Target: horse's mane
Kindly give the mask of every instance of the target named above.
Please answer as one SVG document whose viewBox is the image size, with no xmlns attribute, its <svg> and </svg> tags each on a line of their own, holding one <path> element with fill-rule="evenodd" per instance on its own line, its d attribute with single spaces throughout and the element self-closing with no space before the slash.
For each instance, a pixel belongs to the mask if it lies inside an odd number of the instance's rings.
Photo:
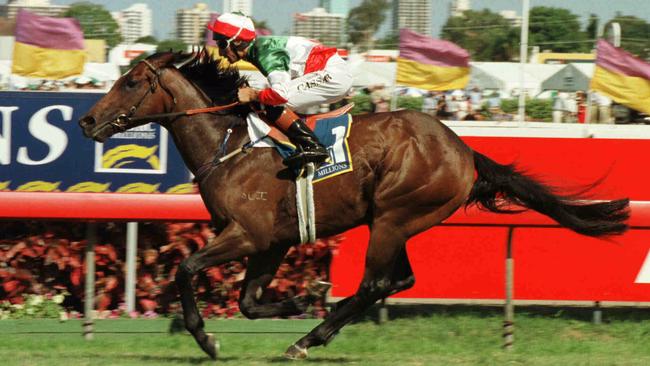
<svg viewBox="0 0 650 366">
<path fill-rule="evenodd" d="M 239 75 L 239 70 L 233 66 L 229 66 L 225 67 L 220 64 L 220 60 L 215 59 L 210 53 L 203 49 L 182 65 L 178 70 L 189 80 L 202 90 L 212 101 L 216 105 L 221 105 L 231 103 L 237 100 L 237 92 L 239 88 L 247 83 L 247 77 Z"/>
</svg>

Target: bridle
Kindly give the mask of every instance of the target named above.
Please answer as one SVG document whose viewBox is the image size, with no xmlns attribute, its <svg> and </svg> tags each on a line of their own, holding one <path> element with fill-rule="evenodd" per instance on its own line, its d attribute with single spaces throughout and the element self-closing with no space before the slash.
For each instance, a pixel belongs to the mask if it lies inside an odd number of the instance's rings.
<svg viewBox="0 0 650 366">
<path fill-rule="evenodd" d="M 146 115 L 134 117 L 138 109 L 149 95 L 154 93 L 159 85 L 171 97 L 174 105 L 177 103 L 177 99 L 169 89 L 162 83 L 161 78 L 164 68 L 158 68 L 145 59 L 141 61 L 154 73 L 154 78 L 149 80 L 150 85 L 139 101 L 130 107 L 128 114 L 123 113 L 117 116 L 114 120 L 109 123 L 117 132 L 125 132 L 129 123 L 134 123 L 146 121 L 175 118 L 183 116 L 189 116 L 202 113 L 210 113 L 228 109 L 239 105 L 239 102 L 235 102 L 225 105 L 174 112 Z"/>
</svg>

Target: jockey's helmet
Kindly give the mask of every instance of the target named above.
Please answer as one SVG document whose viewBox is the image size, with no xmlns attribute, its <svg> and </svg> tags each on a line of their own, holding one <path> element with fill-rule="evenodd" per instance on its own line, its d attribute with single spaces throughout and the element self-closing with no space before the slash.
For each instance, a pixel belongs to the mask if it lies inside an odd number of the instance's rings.
<svg viewBox="0 0 650 366">
<path fill-rule="evenodd" d="M 224 49 L 228 47 L 233 41 L 249 43 L 256 38 L 255 29 L 252 20 L 248 17 L 240 13 L 225 13 L 220 15 L 212 25 L 208 25 L 208 28 L 213 31 L 213 37 L 219 48 Z"/>
</svg>

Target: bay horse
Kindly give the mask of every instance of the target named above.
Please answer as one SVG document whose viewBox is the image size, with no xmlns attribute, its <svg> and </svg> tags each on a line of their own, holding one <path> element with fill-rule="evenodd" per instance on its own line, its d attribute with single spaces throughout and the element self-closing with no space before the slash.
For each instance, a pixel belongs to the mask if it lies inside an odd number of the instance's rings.
<svg viewBox="0 0 650 366">
<path fill-rule="evenodd" d="M 362 282 L 355 294 L 338 302 L 323 322 L 288 348 L 284 356 L 295 359 L 306 357 L 308 348 L 327 344 L 339 330 L 380 299 L 412 287 L 415 281 L 405 247 L 408 239 L 440 223 L 463 206 L 476 205 L 493 212 L 509 212 L 512 204 L 547 215 L 563 226 L 581 234 L 597 237 L 621 234 L 627 229 L 630 202 L 626 199 L 607 201 L 585 201 L 583 197 L 558 194 L 556 190 L 524 174 L 511 165 L 501 165 L 467 146 L 457 135 L 435 118 L 423 113 L 406 110 L 354 116 L 348 141 L 354 166 L 354 171 L 314 184 L 317 235 L 327 237 L 361 225 L 369 226 L 370 236 Z M 293 316 L 302 313 L 307 306 L 305 297 L 296 297 L 273 303 L 263 303 L 259 296 L 269 284 L 289 248 L 300 243 L 295 202 L 295 185 L 277 153 L 270 148 L 253 148 L 216 166 L 211 164 L 223 147 L 231 152 L 249 141 L 244 117 L 250 108 L 241 105 L 219 112 L 188 115 L 185 111 L 237 102 L 237 89 L 247 82 L 235 68 L 222 67 L 204 52 L 190 55 L 167 52 L 150 56 L 119 79 L 110 90 L 79 122 L 85 136 L 102 142 L 114 134 L 148 122 L 157 122 L 169 131 L 189 170 L 196 176 L 203 201 L 212 216 L 216 237 L 181 263 L 175 278 L 180 295 L 186 327 L 203 351 L 214 359 L 219 349 L 213 336 L 205 333 L 192 288 L 192 278 L 199 271 L 233 260 L 249 258 L 239 303 L 241 312 L 248 318 Z"/>
</svg>

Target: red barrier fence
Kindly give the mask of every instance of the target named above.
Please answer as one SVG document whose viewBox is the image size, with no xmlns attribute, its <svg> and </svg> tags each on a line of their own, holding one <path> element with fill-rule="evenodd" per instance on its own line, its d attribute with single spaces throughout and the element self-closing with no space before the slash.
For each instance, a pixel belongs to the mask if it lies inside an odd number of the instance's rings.
<svg viewBox="0 0 650 366">
<path fill-rule="evenodd" d="M 513 235 L 514 256 L 517 260 L 515 293 L 517 299 L 535 302 L 554 301 L 591 301 L 650 302 L 650 262 L 647 258 L 650 247 L 650 214 L 650 201 L 632 202 L 631 230 L 624 236 L 608 241 L 584 237 L 559 227 L 552 220 L 533 212 L 510 215 L 487 213 L 474 209 L 460 210 L 439 226 L 417 236 L 408 243 L 408 251 L 416 277 L 416 287 L 398 295 L 398 298 L 425 301 L 429 299 L 461 299 L 479 302 L 499 301 L 504 299 L 504 261 L 509 228 L 516 228 Z M 0 218 L 9 219 L 116 221 L 206 221 L 210 218 L 199 195 L 164 195 L 97 193 L 58 193 L 0 192 Z M 348 296 L 355 291 L 361 278 L 368 237 L 367 228 L 358 228 L 348 232 L 334 257 L 331 274 L 334 285 L 331 295 L 335 297 Z M 645 264 L 648 268 L 646 274 L 642 273 Z"/>
</svg>

